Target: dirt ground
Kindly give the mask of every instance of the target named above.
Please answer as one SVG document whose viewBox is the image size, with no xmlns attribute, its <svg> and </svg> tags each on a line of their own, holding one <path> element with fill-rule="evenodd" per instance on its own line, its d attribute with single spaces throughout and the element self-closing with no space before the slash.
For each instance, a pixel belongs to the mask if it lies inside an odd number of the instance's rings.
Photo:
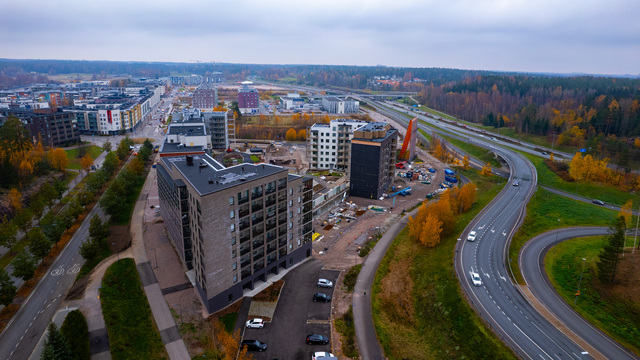
<svg viewBox="0 0 640 360">
<path fill-rule="evenodd" d="M 383 234 L 394 222 L 402 216 L 403 210 L 408 210 L 425 200 L 426 194 L 439 188 L 438 184 L 444 180 L 444 164 L 421 151 L 419 157 L 425 162 L 421 164 L 413 164 L 413 168 L 423 168 L 434 167 L 437 171 L 430 185 L 423 184 L 416 180 L 410 181 L 396 177 L 395 186 L 401 188 L 412 187 L 412 194 L 405 197 L 399 195 L 395 196 L 395 206 L 393 198 L 387 198 L 383 200 L 351 197 L 346 198 L 344 202 L 324 213 L 314 220 L 315 231 L 320 234 L 313 244 L 313 256 L 318 258 L 325 264 L 324 268 L 328 269 L 341 270 L 334 292 L 332 318 L 337 318 L 346 312 L 352 304 L 352 293 L 347 292 L 343 284 L 344 275 L 353 266 L 364 262 L 365 258 L 359 256 L 358 251 L 369 241 L 374 239 L 377 234 Z M 353 213 L 357 219 L 348 221 L 344 218 L 330 217 L 332 213 Z M 334 346 L 334 352 L 338 352 L 340 345 L 339 336 L 332 326 L 332 338 Z M 377 211 L 366 208 L 371 204 L 385 209 L 385 211 Z M 398 169 L 401 173 L 407 171 Z"/>
<path fill-rule="evenodd" d="M 636 249 L 633 254 L 627 248 L 625 254 L 620 261 L 617 268 L 616 283 L 610 286 L 602 287 L 598 289 L 606 295 L 608 293 L 613 295 L 618 298 L 623 299 L 635 304 L 636 307 L 640 308 L 640 250 Z"/>
</svg>

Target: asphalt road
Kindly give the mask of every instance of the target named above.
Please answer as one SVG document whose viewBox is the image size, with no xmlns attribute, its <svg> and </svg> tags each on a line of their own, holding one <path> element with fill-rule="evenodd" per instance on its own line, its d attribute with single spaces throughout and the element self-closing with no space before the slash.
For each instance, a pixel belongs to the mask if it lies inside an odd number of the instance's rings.
<svg viewBox="0 0 640 360">
<path fill-rule="evenodd" d="M 636 356 L 596 328 L 574 311 L 560 296 L 551 284 L 544 269 L 544 256 L 553 245 L 572 238 L 599 235 L 608 235 L 610 230 L 606 227 L 573 227 L 549 231 L 532 238 L 521 250 L 519 261 L 521 271 L 529 289 L 542 305 L 552 313 L 554 317 L 564 324 L 568 328 L 590 346 L 607 358 L 612 359 L 637 359 Z"/>
<path fill-rule="evenodd" d="M 84 263 L 84 259 L 79 254 L 78 249 L 81 244 L 88 236 L 89 220 L 82 222 L 82 224 L 58 258 L 53 264 L 47 273 L 24 303 L 18 312 L 0 335 L 0 359 L 28 359 L 41 337 L 75 279 L 77 274 Z M 97 205 L 85 219 L 90 219 L 95 213 L 102 214 L 101 210 Z"/>
</svg>

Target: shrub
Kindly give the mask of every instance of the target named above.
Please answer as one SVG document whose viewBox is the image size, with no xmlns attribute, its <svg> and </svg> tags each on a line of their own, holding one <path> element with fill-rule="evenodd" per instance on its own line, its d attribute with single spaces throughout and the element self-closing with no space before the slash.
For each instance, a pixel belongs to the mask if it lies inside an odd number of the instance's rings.
<svg viewBox="0 0 640 360">
<path fill-rule="evenodd" d="M 70 347 L 72 355 L 71 359 L 76 360 L 87 360 L 91 358 L 88 325 L 84 315 L 78 310 L 74 310 L 67 315 L 60 329 Z"/>
<path fill-rule="evenodd" d="M 343 281 L 344 285 L 347 287 L 348 291 L 353 291 L 354 288 L 360 271 L 361 271 L 362 265 L 363 264 L 359 264 L 350 268 L 350 269 L 346 274 Z"/>
</svg>

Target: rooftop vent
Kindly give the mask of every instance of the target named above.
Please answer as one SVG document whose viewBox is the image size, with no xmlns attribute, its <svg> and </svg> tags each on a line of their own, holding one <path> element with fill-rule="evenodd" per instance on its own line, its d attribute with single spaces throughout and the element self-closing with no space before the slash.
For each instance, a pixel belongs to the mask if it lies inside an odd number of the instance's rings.
<svg viewBox="0 0 640 360">
<path fill-rule="evenodd" d="M 186 155 L 186 161 L 188 166 L 193 166 L 193 156 L 191 155 Z"/>
<path fill-rule="evenodd" d="M 210 184 L 214 184 L 212 183 L 214 182 L 212 178 L 211 177 L 208 179 L 208 183 Z"/>
</svg>

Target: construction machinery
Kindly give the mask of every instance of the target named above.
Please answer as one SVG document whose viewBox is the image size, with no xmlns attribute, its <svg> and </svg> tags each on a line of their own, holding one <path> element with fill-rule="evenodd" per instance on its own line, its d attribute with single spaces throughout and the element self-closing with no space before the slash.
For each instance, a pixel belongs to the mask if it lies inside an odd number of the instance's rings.
<svg viewBox="0 0 640 360">
<path fill-rule="evenodd" d="M 389 197 L 393 197 L 397 195 L 406 196 L 411 194 L 411 187 L 407 187 L 407 188 L 401 190 L 394 193 L 390 195 L 389 196 Z"/>
</svg>

